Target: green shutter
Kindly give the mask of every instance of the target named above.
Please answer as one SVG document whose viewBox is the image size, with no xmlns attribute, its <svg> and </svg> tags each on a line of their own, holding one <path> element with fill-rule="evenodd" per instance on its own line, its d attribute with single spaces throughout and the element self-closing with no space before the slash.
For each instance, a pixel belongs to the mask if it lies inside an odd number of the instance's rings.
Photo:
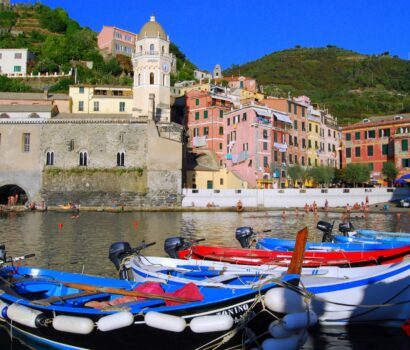
<svg viewBox="0 0 410 350">
<path fill-rule="evenodd" d="M 195 120 L 199 120 L 199 112 L 195 112 Z"/>
<path fill-rule="evenodd" d="M 403 139 L 402 142 L 402 151 L 408 151 L 408 139 Z"/>
<path fill-rule="evenodd" d="M 294 120 L 294 129 L 297 130 L 297 122 L 298 121 Z"/>
<path fill-rule="evenodd" d="M 373 146 L 368 146 L 367 151 L 368 149 L 368 156 L 373 156 Z"/>
<path fill-rule="evenodd" d="M 196 106 L 200 105 L 199 104 L 199 99 L 196 99 L 195 102 Z"/>
<path fill-rule="evenodd" d="M 223 118 L 223 114 L 224 114 L 223 110 L 220 110 L 219 113 L 219 117 L 222 118 Z"/>
<path fill-rule="evenodd" d="M 291 113 L 292 111 L 292 103 L 288 101 L 288 112 Z"/>
<path fill-rule="evenodd" d="M 204 119 L 207 119 L 208 117 L 208 111 L 206 110 L 204 110 Z"/>
<path fill-rule="evenodd" d="M 346 158 L 351 158 L 351 148 L 346 148 Z"/>
<path fill-rule="evenodd" d="M 361 132 L 355 132 L 355 140 L 360 140 L 360 135 L 361 137 L 360 133 Z"/>
<path fill-rule="evenodd" d="M 360 149 L 361 151 L 360 147 L 356 147 L 355 150 L 355 155 L 356 157 L 360 157 Z"/>
<path fill-rule="evenodd" d="M 350 133 L 346 133 L 346 141 L 350 141 L 351 139 L 351 134 Z"/>
<path fill-rule="evenodd" d="M 390 145 L 386 144 L 383 144 L 382 147 L 382 155 L 388 155 L 388 146 Z"/>
</svg>

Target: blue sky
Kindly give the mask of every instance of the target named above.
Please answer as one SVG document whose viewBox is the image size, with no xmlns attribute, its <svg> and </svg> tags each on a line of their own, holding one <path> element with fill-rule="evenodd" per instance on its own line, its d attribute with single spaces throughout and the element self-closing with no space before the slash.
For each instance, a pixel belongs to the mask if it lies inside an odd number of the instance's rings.
<svg viewBox="0 0 410 350">
<path fill-rule="evenodd" d="M 105 25 L 111 25 L 137 33 L 142 26 L 153 12 L 174 43 L 178 45 L 191 61 L 201 68 L 211 70 L 217 62 L 224 69 L 234 64 L 241 64 L 258 58 L 271 52 L 293 47 L 298 44 L 307 47 L 322 47 L 328 44 L 368 54 L 378 54 L 386 51 L 405 59 L 410 59 L 410 0 L 404 0 L 201 0 L 122 0 L 118 1 L 98 0 L 44 0 L 40 2 L 53 8 L 62 7 L 69 13 L 70 17 L 98 32 Z M 12 3 L 21 2 L 36 2 L 27 0 L 18 1 L 12 0 Z"/>
</svg>

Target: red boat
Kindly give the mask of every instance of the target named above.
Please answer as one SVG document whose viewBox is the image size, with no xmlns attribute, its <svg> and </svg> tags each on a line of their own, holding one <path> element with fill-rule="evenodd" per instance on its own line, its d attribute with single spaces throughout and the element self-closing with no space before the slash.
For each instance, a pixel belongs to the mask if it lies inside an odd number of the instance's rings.
<svg viewBox="0 0 410 350">
<path fill-rule="evenodd" d="M 293 252 L 288 252 L 261 250 L 254 249 L 230 248 L 196 245 L 195 244 L 190 247 L 175 252 L 179 258 L 186 259 L 202 259 L 220 261 L 238 264 L 256 265 L 269 264 L 281 266 L 286 266 L 290 263 Z M 401 262 L 406 255 L 410 254 L 410 246 L 384 250 L 370 251 L 333 251 L 329 252 L 319 251 L 306 251 L 304 254 L 303 267 L 332 266 L 348 267 L 359 266 L 367 266 L 391 263 Z"/>
</svg>

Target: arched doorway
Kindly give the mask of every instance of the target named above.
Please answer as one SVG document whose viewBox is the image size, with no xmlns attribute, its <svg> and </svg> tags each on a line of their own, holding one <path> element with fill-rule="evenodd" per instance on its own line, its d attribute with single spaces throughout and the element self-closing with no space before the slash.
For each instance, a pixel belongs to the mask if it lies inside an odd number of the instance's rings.
<svg viewBox="0 0 410 350">
<path fill-rule="evenodd" d="M 9 184 L 0 187 L 0 204 L 6 205 L 9 204 L 9 197 L 13 196 L 14 198 L 13 204 L 16 205 L 23 205 L 27 202 L 28 198 L 28 197 L 25 191 L 20 187 L 14 184 Z"/>
</svg>

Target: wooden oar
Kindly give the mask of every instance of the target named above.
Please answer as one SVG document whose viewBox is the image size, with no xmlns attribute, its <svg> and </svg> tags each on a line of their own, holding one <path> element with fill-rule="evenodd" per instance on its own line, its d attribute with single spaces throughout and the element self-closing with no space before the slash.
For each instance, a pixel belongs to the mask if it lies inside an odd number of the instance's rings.
<svg viewBox="0 0 410 350">
<path fill-rule="evenodd" d="M 287 272 L 287 274 L 296 274 L 300 275 L 301 274 L 304 257 L 305 248 L 307 240 L 308 235 L 308 231 L 307 227 L 305 227 L 297 233 L 294 251 L 292 255 L 292 258 L 289 266 Z"/>
<path fill-rule="evenodd" d="M 117 288 L 106 287 L 96 286 L 88 284 L 84 284 L 67 282 L 63 282 L 62 284 L 68 287 L 91 292 L 96 293 L 104 293 L 115 294 L 134 297 L 138 297 L 150 299 L 160 299 L 180 303 L 187 303 L 199 301 L 198 299 L 190 299 L 172 296 L 167 295 L 163 295 L 151 293 L 135 291 L 131 291 L 123 289 Z"/>
</svg>

